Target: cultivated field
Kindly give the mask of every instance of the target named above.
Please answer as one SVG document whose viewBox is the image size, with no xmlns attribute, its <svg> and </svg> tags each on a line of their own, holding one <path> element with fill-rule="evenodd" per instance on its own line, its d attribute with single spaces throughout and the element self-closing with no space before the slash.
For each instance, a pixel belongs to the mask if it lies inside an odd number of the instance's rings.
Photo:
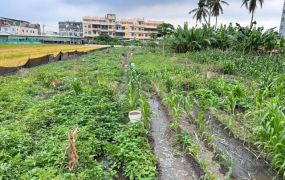
<svg viewBox="0 0 285 180">
<path fill-rule="evenodd" d="M 139 48 L 115 48 L 92 53 L 66 61 L 62 61 L 28 69 L 22 69 L 12 76 L 0 77 L 0 179 L 132 179 L 177 179 L 181 180 L 196 179 L 216 180 L 233 179 L 285 179 L 285 127 L 285 66 L 284 62 L 285 40 L 272 30 L 264 32 L 260 29 L 252 29 L 231 26 L 215 29 L 206 27 L 189 29 L 187 25 L 180 27 L 171 35 L 159 41 L 147 41 Z M 132 110 L 140 110 L 141 114 L 139 122 L 133 123 L 128 116 Z M 10 55 L 16 56 L 18 48 L 6 46 L 2 48 Z M 45 49 L 45 45 L 37 50 L 37 46 L 29 46 L 28 49 L 35 52 Z M 56 55 L 60 50 L 71 51 L 55 44 L 54 48 Z M 52 50 L 43 52 L 50 54 Z"/>
<path fill-rule="evenodd" d="M 69 52 L 77 50 L 78 51 L 85 51 L 83 52 L 89 51 L 95 49 L 101 48 L 104 46 L 94 46 L 74 45 L 70 45 L 48 44 L 32 45 L 28 45 L 20 44 L 22 45 L 12 44 L 0 44 L 0 66 L 10 67 L 13 66 L 18 66 L 23 64 L 30 58 L 35 58 L 47 55 L 49 54 L 56 55 L 60 52 Z"/>
<path fill-rule="evenodd" d="M 276 163 L 275 155 L 284 153 L 283 149 L 265 148 L 259 144 L 271 143 L 273 147 L 275 142 L 269 142 L 266 128 L 271 126 L 272 121 L 275 131 L 271 134 L 277 134 L 285 129 L 281 125 L 284 120 L 284 84 L 283 64 L 277 65 L 284 60 L 279 57 L 272 59 L 267 56 L 251 61 L 253 55 L 246 55 L 241 58 L 239 52 L 224 52 L 222 55 L 220 50 L 206 50 L 181 54 L 168 53 L 163 57 L 161 51 L 150 53 L 148 49 L 141 48 L 131 49 L 122 48 L 88 54 L 68 61 L 62 61 L 29 69 L 22 69 L 14 76 L 0 77 L 0 165 L 0 179 L 169 179 L 218 179 L 271 179 L 278 174 L 282 176 L 283 171 Z M 143 114 L 139 123 L 129 123 L 128 112 L 139 108 Z M 269 70 L 275 74 L 268 78 L 260 76 Z M 283 163 L 284 155 L 277 158 Z"/>
</svg>

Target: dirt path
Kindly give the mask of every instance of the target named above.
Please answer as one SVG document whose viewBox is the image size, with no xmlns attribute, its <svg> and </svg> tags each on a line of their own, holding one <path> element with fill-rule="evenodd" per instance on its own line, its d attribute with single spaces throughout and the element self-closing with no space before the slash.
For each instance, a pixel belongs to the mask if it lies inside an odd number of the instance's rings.
<svg viewBox="0 0 285 180">
<path fill-rule="evenodd" d="M 155 98 L 149 100 L 152 113 L 151 117 L 152 125 L 152 136 L 154 143 L 154 151 L 155 155 L 159 158 L 159 179 L 166 180 L 193 180 L 199 179 L 199 177 L 195 170 L 194 165 L 189 162 L 185 156 L 178 156 L 174 153 L 174 149 L 172 147 L 172 142 L 175 140 L 169 135 L 167 135 L 168 123 L 167 116 L 160 106 L 160 102 Z"/>
</svg>

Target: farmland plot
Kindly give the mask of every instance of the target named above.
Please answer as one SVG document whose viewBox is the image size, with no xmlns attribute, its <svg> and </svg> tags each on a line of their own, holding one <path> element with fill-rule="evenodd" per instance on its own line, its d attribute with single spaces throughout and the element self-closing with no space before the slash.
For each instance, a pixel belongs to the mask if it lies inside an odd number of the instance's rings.
<svg viewBox="0 0 285 180">
<path fill-rule="evenodd" d="M 19 66 L 24 64 L 29 58 L 36 58 L 41 57 L 47 55 L 53 55 L 55 56 L 61 52 L 65 52 L 80 51 L 84 52 L 96 49 L 100 49 L 104 46 L 99 46 L 91 45 L 93 46 L 75 45 L 70 45 L 48 44 L 38 44 L 34 45 L 16 44 L 0 44 L 0 66 L 9 67 Z"/>
<path fill-rule="evenodd" d="M 281 57 L 259 57 L 251 61 L 252 55 L 240 56 L 232 51 L 222 53 L 218 50 L 207 50 L 189 53 L 162 56 L 160 52 L 151 53 L 142 48 L 132 49 L 121 48 L 90 54 L 72 60 L 19 71 L 16 75 L 0 78 L 0 134 L 0 177 L 4 179 L 125 179 L 254 179 L 266 179 L 279 178 L 284 173 L 282 148 L 284 144 L 282 136 L 284 116 L 284 65 Z M 140 109 L 142 115 L 141 122 L 135 123 L 128 122 L 128 111 Z"/>
<path fill-rule="evenodd" d="M 156 162 L 147 139 L 148 131 L 142 123 L 132 124 L 126 124 L 126 114 L 129 110 L 124 100 L 119 97 L 124 94 L 123 90 L 126 82 L 120 81 L 124 73 L 120 61 L 120 57 L 124 50 L 114 50 L 108 54 L 104 52 L 89 55 L 69 61 L 51 64 L 28 70 L 22 70 L 14 76 L 0 78 L 1 86 L 0 92 L 1 98 L 1 106 L 0 113 L 1 117 L 0 158 L 0 179 L 90 179 L 112 179 L 119 177 L 141 178 L 146 177 L 154 179 L 156 175 Z M 75 138 L 75 145 L 68 139 L 68 134 Z M 121 91 L 115 89 L 121 83 Z"/>
<path fill-rule="evenodd" d="M 284 126 L 281 127 L 284 122 L 284 64 L 282 56 L 267 57 L 263 56 L 254 58 L 250 55 L 241 56 L 236 52 L 223 52 L 216 50 L 207 50 L 199 52 L 193 52 L 182 54 L 170 54 L 164 57 L 159 53 L 147 53 L 143 51 L 138 51 L 131 61 L 139 67 L 138 71 L 143 75 L 144 83 L 150 91 L 155 92 L 160 98 L 172 117 L 173 121 L 171 128 L 177 135 L 178 142 L 182 143 L 184 148 L 200 165 L 204 170 L 206 178 L 221 179 L 220 173 L 224 173 L 224 177 L 239 179 L 271 179 L 277 175 L 283 176 L 284 170 L 284 144 L 281 132 L 284 132 Z M 214 162 L 220 165 L 219 172 L 215 171 L 212 161 L 203 154 L 209 150 L 215 154 Z M 206 145 L 207 150 L 202 152 Z"/>
</svg>

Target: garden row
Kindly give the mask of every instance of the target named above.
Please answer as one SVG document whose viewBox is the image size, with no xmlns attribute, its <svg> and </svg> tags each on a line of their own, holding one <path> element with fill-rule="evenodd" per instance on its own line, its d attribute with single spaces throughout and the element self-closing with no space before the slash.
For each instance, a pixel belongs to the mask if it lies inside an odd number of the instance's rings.
<svg viewBox="0 0 285 180">
<path fill-rule="evenodd" d="M 284 176 L 285 165 L 284 152 L 284 124 L 285 120 L 284 111 L 285 103 L 284 80 L 284 58 L 280 55 L 272 56 L 261 56 L 245 55 L 241 52 L 235 52 L 216 50 L 205 50 L 197 52 L 190 52 L 183 54 L 175 54 L 169 53 L 164 57 L 160 52 L 150 53 L 140 49 L 131 60 L 138 66 L 138 70 L 143 76 L 145 88 L 152 92 L 156 92 L 172 116 L 172 128 L 178 136 L 178 141 L 182 143 L 187 150 L 205 170 L 207 177 L 219 179 L 213 168 L 212 161 L 207 159 L 201 152 L 205 147 L 216 155 L 215 163 L 219 164 L 221 168 L 226 167 L 225 176 L 237 178 L 257 178 L 272 179 L 275 175 Z M 199 134 L 198 140 L 195 134 Z M 190 128 L 182 128 L 186 126 Z"/>
</svg>

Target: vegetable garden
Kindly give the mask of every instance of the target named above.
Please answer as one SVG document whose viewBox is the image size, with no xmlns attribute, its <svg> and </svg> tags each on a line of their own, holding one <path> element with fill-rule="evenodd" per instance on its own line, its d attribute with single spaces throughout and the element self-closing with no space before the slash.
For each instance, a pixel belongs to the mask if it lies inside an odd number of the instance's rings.
<svg viewBox="0 0 285 180">
<path fill-rule="evenodd" d="M 222 27 L 215 30 L 207 27 L 190 29 L 186 25 L 177 29 L 173 34 L 163 38 L 163 43 L 153 43 L 139 48 L 117 48 L 89 54 L 72 60 L 58 62 L 30 69 L 22 69 L 12 76 L 0 77 L 0 179 L 157 179 L 169 177 L 183 179 L 280 179 L 285 177 L 285 156 L 284 127 L 285 87 L 283 41 L 273 30 L 265 32 L 258 28 L 248 29 L 240 27 Z M 128 112 L 138 109 L 142 112 L 141 122 L 129 123 Z M 264 41 L 264 37 L 268 37 L 268 41 Z M 159 48 L 163 44 L 163 52 Z"/>
<path fill-rule="evenodd" d="M 123 73 L 118 57 L 124 50 L 114 50 L 110 54 L 100 53 L 87 56 L 66 62 L 61 62 L 19 72 L 16 76 L 6 77 L 1 77 L 1 140 L 1 153 L 0 158 L 1 162 L 0 175 L 1 179 L 88 179 L 92 178 L 99 179 L 111 179 L 115 177 L 124 176 L 133 178 L 138 177 L 145 177 L 154 178 L 156 173 L 155 168 L 155 158 L 151 151 L 151 147 L 147 140 L 148 132 L 143 123 L 133 124 L 126 124 L 126 114 L 128 110 L 128 104 L 123 97 L 126 82 L 121 81 Z M 77 129 L 76 149 L 78 157 L 75 168 L 70 169 L 70 165 L 73 161 L 69 156 L 67 133 Z M 121 82 L 122 88 L 115 90 Z"/>
</svg>

